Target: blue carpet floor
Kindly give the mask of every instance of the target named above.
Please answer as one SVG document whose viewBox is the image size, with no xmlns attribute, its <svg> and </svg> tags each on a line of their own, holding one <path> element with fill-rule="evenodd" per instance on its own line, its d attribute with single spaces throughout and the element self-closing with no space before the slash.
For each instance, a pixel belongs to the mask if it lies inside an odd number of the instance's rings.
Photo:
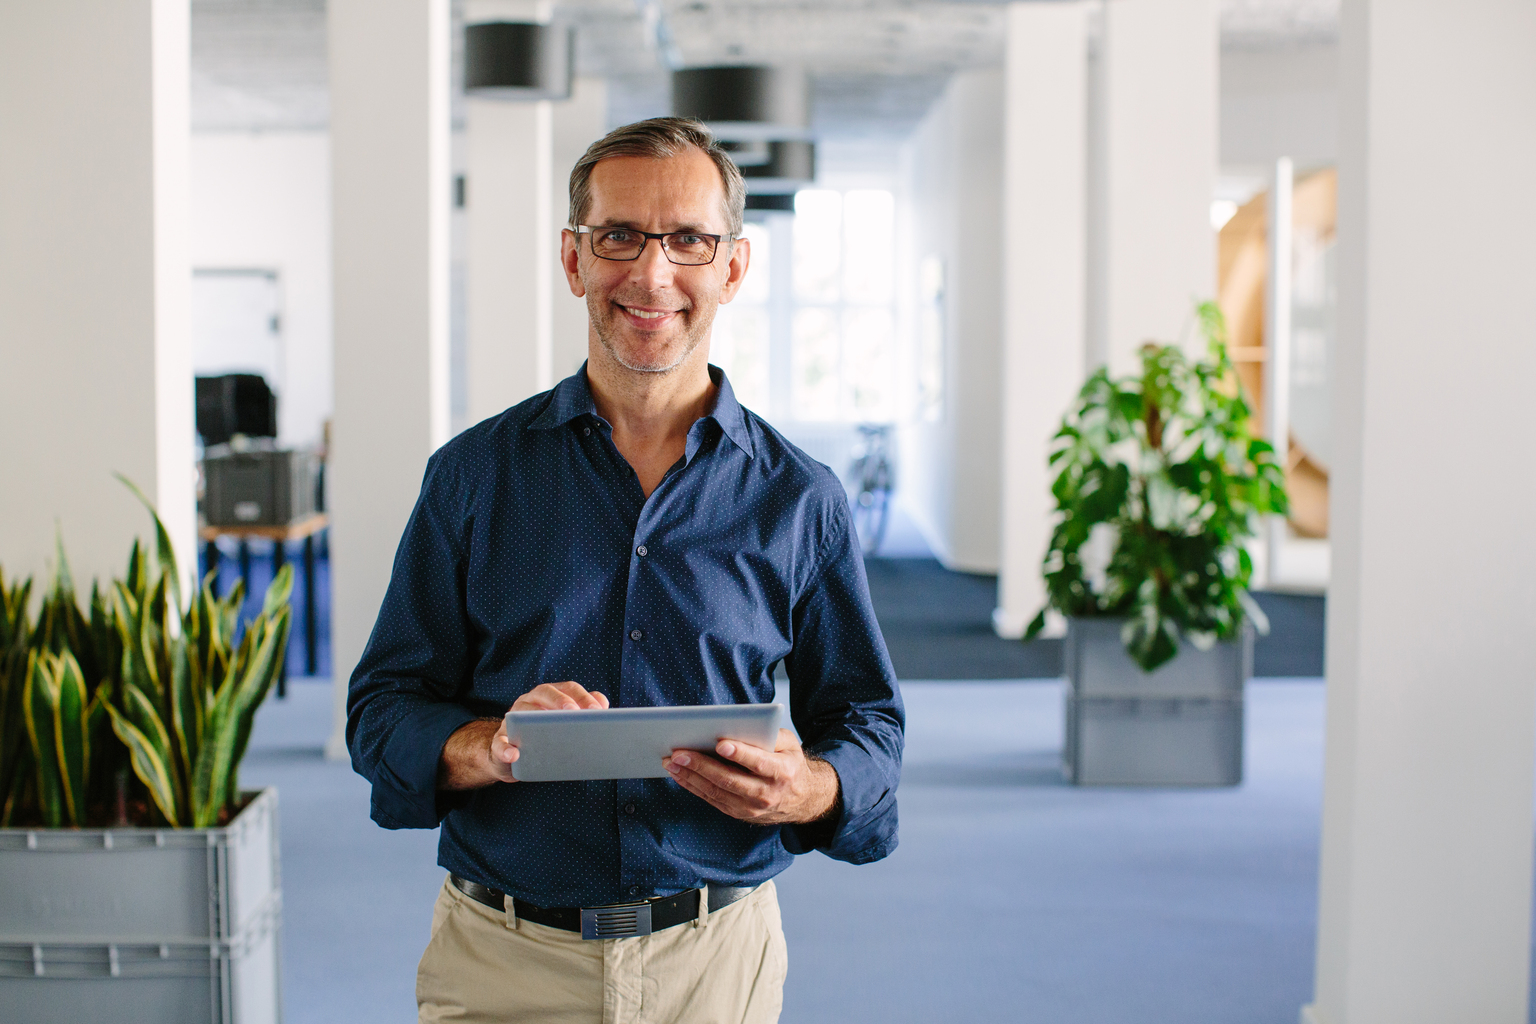
<svg viewBox="0 0 1536 1024">
<path fill-rule="evenodd" d="M 1089 1024 L 1292 1024 L 1311 993 L 1324 687 L 1314 679 L 1250 684 L 1245 785 L 1232 790 L 1083 790 L 1060 782 L 1061 692 L 1058 682 L 907 683 L 908 750 L 901 794 L 901 846 L 888 860 L 858 869 L 810 854 L 778 879 L 792 959 L 783 1020 L 788 1024 L 861 1021 L 996 1021 Z M 279 787 L 283 836 L 285 1020 L 290 1024 L 352 1020 L 399 1024 L 414 1020 L 413 979 L 442 873 L 435 865 L 435 832 L 386 832 L 368 821 L 366 784 L 343 765 L 324 762 L 319 752 L 330 727 L 330 687 L 296 679 L 287 698 L 262 709 L 241 782 Z"/>
</svg>

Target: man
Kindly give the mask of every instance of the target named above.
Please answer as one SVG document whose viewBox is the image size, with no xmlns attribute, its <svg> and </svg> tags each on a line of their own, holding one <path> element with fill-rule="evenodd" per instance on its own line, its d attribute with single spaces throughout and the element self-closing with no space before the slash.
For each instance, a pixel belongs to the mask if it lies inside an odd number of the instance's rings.
<svg viewBox="0 0 1536 1024">
<path fill-rule="evenodd" d="M 450 873 L 440 893 L 416 988 L 421 1021 L 776 1021 L 787 963 L 772 877 L 812 848 L 854 864 L 877 860 L 893 850 L 904 710 L 872 610 L 844 491 L 838 479 L 737 403 L 723 374 L 706 361 L 715 309 L 737 294 L 751 257 L 741 233 L 745 190 L 740 173 L 700 123 L 664 117 L 619 129 L 593 145 L 571 174 L 571 228 L 562 233 L 562 263 L 572 291 L 588 301 L 589 362 L 556 387 L 464 432 L 431 458 L 372 638 L 350 682 L 348 738 L 356 770 L 371 781 L 373 818 L 387 828 L 442 826 L 439 861 Z M 555 783 L 514 782 L 506 710 L 771 702 L 777 663 L 790 677 L 790 715 L 805 745 L 783 730 L 774 751 L 723 741 L 711 752 L 673 751 L 665 778 Z M 582 910 L 649 901 L 653 932 L 615 939 L 582 939 Z"/>
</svg>

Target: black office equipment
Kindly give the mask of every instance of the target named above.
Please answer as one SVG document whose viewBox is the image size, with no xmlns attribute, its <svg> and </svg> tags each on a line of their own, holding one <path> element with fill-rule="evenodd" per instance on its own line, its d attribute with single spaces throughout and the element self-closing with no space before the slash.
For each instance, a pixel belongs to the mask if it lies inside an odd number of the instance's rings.
<svg viewBox="0 0 1536 1024">
<path fill-rule="evenodd" d="M 256 374 L 227 374 L 222 376 L 196 377 L 196 427 L 207 447 L 227 443 L 235 433 L 251 437 L 275 437 L 277 433 L 277 411 L 276 398 L 264 378 Z"/>
</svg>

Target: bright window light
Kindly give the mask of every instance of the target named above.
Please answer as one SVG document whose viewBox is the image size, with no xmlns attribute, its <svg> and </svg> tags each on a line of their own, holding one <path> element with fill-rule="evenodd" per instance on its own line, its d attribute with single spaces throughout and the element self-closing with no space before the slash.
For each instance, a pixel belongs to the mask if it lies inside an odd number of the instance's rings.
<svg viewBox="0 0 1536 1024">
<path fill-rule="evenodd" d="M 1212 202 L 1210 208 L 1210 218 L 1213 229 L 1219 232 L 1236 213 L 1239 205 L 1233 200 L 1227 199 L 1217 199 Z"/>
</svg>

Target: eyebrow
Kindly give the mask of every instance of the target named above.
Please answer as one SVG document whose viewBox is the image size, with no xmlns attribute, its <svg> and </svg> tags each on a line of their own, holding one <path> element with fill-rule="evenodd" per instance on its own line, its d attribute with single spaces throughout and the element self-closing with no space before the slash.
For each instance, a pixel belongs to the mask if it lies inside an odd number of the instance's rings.
<svg viewBox="0 0 1536 1024">
<path fill-rule="evenodd" d="M 680 233 L 719 234 L 723 237 L 729 233 L 713 231 L 695 224 L 683 224 L 661 233 Z M 645 230 L 632 222 L 618 222 L 610 221 L 606 223 L 588 225 L 595 227 L 619 227 L 642 232 Z"/>
</svg>

